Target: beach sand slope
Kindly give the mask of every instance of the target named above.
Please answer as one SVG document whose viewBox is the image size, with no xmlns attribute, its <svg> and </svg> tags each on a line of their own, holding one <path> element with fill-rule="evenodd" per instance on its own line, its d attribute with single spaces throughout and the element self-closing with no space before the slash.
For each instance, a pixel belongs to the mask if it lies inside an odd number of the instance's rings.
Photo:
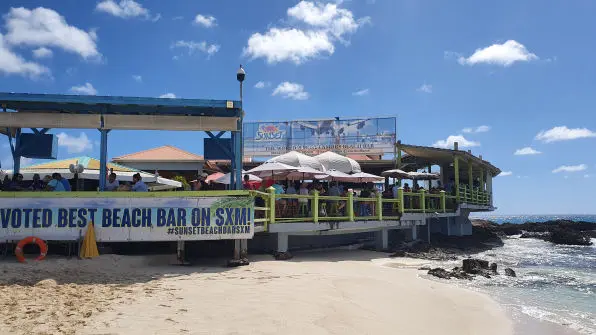
<svg viewBox="0 0 596 335">
<path fill-rule="evenodd" d="M 275 261 L 269 256 L 251 256 L 252 262 L 249 266 L 231 269 L 219 267 L 201 267 L 179 268 L 189 272 L 161 278 L 150 295 L 138 293 L 129 303 L 119 303 L 110 310 L 90 318 L 77 333 L 86 334 L 231 334 L 343 334 L 463 334 L 504 335 L 512 333 L 512 324 L 500 306 L 484 295 L 443 283 L 422 279 L 414 268 L 392 268 L 382 265 L 382 253 L 359 251 L 329 251 L 302 253 L 290 261 Z M 175 271 L 176 267 L 169 267 L 169 271 Z"/>
</svg>

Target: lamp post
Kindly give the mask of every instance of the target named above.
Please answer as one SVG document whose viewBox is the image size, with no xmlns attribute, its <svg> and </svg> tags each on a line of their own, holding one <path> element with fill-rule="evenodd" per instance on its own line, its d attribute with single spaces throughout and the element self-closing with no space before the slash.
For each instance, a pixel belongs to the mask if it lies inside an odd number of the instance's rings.
<svg viewBox="0 0 596 335">
<path fill-rule="evenodd" d="M 237 153 L 239 153 L 240 157 L 236 157 L 235 172 L 235 177 L 233 180 L 235 183 L 236 189 L 242 189 L 242 180 L 243 157 L 244 152 L 243 143 L 243 136 L 242 132 L 244 112 L 243 107 L 243 82 L 246 76 L 246 73 L 241 64 L 238 70 L 237 69 L 236 77 L 239 83 L 240 95 L 240 100 L 242 108 L 241 113 L 238 124 L 239 131 L 237 132 L 238 136 L 237 141 L 238 149 Z"/>
</svg>

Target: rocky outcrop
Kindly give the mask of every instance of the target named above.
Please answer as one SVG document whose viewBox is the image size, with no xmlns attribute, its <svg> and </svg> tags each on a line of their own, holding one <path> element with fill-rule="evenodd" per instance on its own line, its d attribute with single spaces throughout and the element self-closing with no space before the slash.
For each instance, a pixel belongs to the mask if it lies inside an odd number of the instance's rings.
<svg viewBox="0 0 596 335">
<path fill-rule="evenodd" d="M 505 268 L 505 270 L 504 271 L 506 276 L 515 277 L 516 277 L 516 275 L 515 271 L 510 268 Z"/>
<path fill-rule="evenodd" d="M 516 224 L 506 223 L 499 225 L 487 220 L 473 220 L 473 225 L 479 229 L 491 232 L 499 236 L 520 235 L 520 238 L 537 238 L 557 244 L 576 245 L 592 245 L 590 238 L 596 236 L 596 223 L 581 221 L 558 220 L 543 222 L 528 222 L 521 224 Z"/>
<path fill-rule="evenodd" d="M 477 276 L 482 276 L 486 278 L 491 278 L 492 275 L 498 275 L 497 268 L 498 267 L 496 263 L 489 264 L 489 262 L 484 260 L 472 258 L 462 260 L 462 266 L 453 268 L 451 271 L 441 268 L 427 269 L 429 268 L 420 268 L 420 270 L 428 270 L 428 274 L 437 277 L 445 279 L 449 279 L 453 278 L 470 280 Z M 515 276 L 515 272 L 509 268 L 505 268 L 505 274 L 509 276 Z"/>
<path fill-rule="evenodd" d="M 582 245 L 587 246 L 592 245 L 589 234 L 582 232 L 573 231 L 566 229 L 559 229 L 552 231 L 546 240 L 556 244 L 571 245 Z"/>
</svg>

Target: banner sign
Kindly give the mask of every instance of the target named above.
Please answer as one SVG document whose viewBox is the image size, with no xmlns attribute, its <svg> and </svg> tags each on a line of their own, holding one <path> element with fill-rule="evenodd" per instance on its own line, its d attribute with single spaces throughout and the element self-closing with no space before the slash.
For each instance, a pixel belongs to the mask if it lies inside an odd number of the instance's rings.
<svg viewBox="0 0 596 335">
<path fill-rule="evenodd" d="M 90 222 L 94 223 L 97 241 L 106 242 L 190 240 L 251 239 L 254 234 L 254 200 L 250 197 L 237 197 L 131 198 L 2 198 L 0 202 L 0 240 L 19 240 L 28 236 L 35 236 L 45 240 L 75 240 L 84 235 Z"/>
<path fill-rule="evenodd" d="M 276 156 L 291 151 L 298 151 L 307 154 L 314 155 L 328 151 L 332 151 L 341 154 L 372 154 L 379 155 L 393 153 L 396 140 L 396 118 L 391 116 L 386 118 L 339 119 L 308 121 L 252 122 L 244 123 L 243 129 L 244 143 L 244 154 L 248 156 L 258 156 L 267 157 Z"/>
</svg>

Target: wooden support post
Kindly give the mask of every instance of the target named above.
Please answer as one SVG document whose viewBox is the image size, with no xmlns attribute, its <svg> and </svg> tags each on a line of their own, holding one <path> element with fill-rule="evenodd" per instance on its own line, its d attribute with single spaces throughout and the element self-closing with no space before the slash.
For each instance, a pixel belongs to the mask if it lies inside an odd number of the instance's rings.
<svg viewBox="0 0 596 335">
<path fill-rule="evenodd" d="M 376 203 L 378 220 L 381 221 L 382 221 L 383 217 L 383 210 L 382 195 L 381 193 L 377 193 L 377 199 Z"/>
<path fill-rule="evenodd" d="M 471 161 L 468 161 L 468 186 L 470 193 L 470 197 L 471 197 L 473 189 L 473 167 Z"/>
<path fill-rule="evenodd" d="M 446 212 L 446 200 L 445 191 L 443 190 L 440 191 L 440 196 L 441 208 L 442 212 Z"/>
<path fill-rule="evenodd" d="M 274 225 L 275 221 L 276 204 L 275 201 L 275 188 L 270 186 L 267 190 L 269 194 L 269 223 Z"/>
<path fill-rule="evenodd" d="M 421 189 L 420 192 L 420 204 L 422 212 L 423 213 L 427 212 L 426 211 L 425 194 L 426 191 L 423 189 Z"/>
<path fill-rule="evenodd" d="M 350 221 L 352 222 L 355 221 L 354 217 L 354 207 L 353 196 L 353 192 L 348 192 L 348 198 L 346 206 L 346 210 Z"/>
<path fill-rule="evenodd" d="M 313 193 L 314 197 L 312 200 L 312 204 L 311 206 L 313 214 L 313 221 L 314 223 L 318 223 L 319 221 L 319 192 L 316 190 L 315 189 Z"/>
<path fill-rule="evenodd" d="M 404 196 L 404 192 L 403 187 L 400 186 L 398 189 L 399 208 L 400 215 L 404 214 L 405 210 Z"/>
</svg>

